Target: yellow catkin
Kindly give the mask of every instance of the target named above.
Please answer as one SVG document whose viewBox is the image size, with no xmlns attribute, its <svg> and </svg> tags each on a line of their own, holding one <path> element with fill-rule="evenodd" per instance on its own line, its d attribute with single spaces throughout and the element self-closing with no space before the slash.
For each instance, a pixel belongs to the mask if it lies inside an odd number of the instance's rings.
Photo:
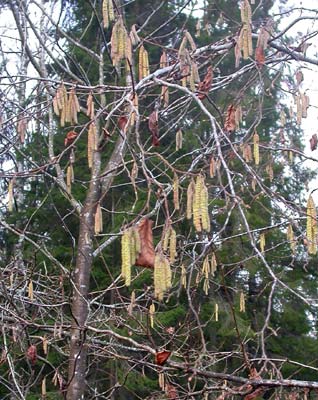
<svg viewBox="0 0 318 400">
<path fill-rule="evenodd" d="M 261 233 L 260 236 L 260 249 L 263 254 L 265 250 L 266 241 L 265 238 L 265 234 L 263 233 Z"/>
<path fill-rule="evenodd" d="M 217 262 L 216 258 L 215 253 L 212 253 L 211 260 L 211 273 L 212 277 L 214 276 L 217 269 Z"/>
<path fill-rule="evenodd" d="M 316 209 L 312 196 L 310 195 L 308 199 L 307 206 L 307 217 L 306 232 L 308 243 L 308 253 L 311 254 L 315 255 L 317 252 L 317 218 Z"/>
<path fill-rule="evenodd" d="M 144 47 L 143 45 L 142 45 L 139 50 L 139 80 L 143 79 L 145 77 L 150 74 L 149 67 L 149 62 L 148 53 Z"/>
<path fill-rule="evenodd" d="M 182 150 L 183 140 L 183 133 L 181 129 L 179 129 L 176 134 L 176 151 L 180 150 L 181 148 Z"/>
<path fill-rule="evenodd" d="M 102 232 L 103 230 L 103 225 L 102 210 L 100 205 L 99 202 L 96 208 L 95 219 L 94 230 L 96 235 Z"/>
<path fill-rule="evenodd" d="M 214 311 L 215 321 L 218 322 L 219 320 L 219 308 L 218 303 L 215 303 L 215 307 Z"/>
<path fill-rule="evenodd" d="M 89 168 L 92 168 L 93 162 L 93 157 L 94 151 L 96 151 L 98 143 L 97 136 L 96 127 L 95 123 L 91 123 L 89 126 L 88 133 L 87 152 L 87 156 L 88 164 Z"/>
<path fill-rule="evenodd" d="M 28 286 L 28 297 L 32 302 L 34 298 L 33 284 L 32 280 L 30 280 Z"/>
<path fill-rule="evenodd" d="M 296 99 L 296 121 L 299 126 L 301 124 L 302 116 L 302 104 L 301 97 L 299 94 Z"/>
<path fill-rule="evenodd" d="M 165 230 L 165 234 L 164 235 L 162 247 L 165 252 L 168 250 L 170 237 L 171 232 L 171 228 L 170 226 Z"/>
<path fill-rule="evenodd" d="M 186 217 L 187 219 L 191 219 L 193 214 L 193 203 L 195 188 L 195 184 L 193 180 L 191 180 L 188 187 L 187 192 L 187 202 Z"/>
<path fill-rule="evenodd" d="M 95 107 L 92 93 L 89 93 L 87 100 L 87 110 L 86 114 L 90 119 L 94 119 L 95 115 Z"/>
<path fill-rule="evenodd" d="M 245 306 L 245 296 L 243 292 L 241 292 L 240 295 L 240 312 L 244 312 L 246 311 Z"/>
<path fill-rule="evenodd" d="M 42 339 L 42 344 L 43 352 L 46 356 L 48 353 L 48 341 L 46 336 L 45 335 Z"/>
<path fill-rule="evenodd" d="M 170 260 L 171 265 L 172 264 L 175 262 L 177 253 L 176 247 L 177 241 L 177 237 L 176 232 L 172 227 L 171 230 L 169 241 Z"/>
<path fill-rule="evenodd" d="M 42 398 L 46 398 L 47 393 L 46 386 L 46 378 L 44 377 L 42 381 L 41 388 L 41 390 Z"/>
<path fill-rule="evenodd" d="M 235 113 L 235 123 L 237 130 L 242 122 L 242 108 L 239 104 L 236 108 Z"/>
<path fill-rule="evenodd" d="M 13 204 L 14 200 L 13 191 L 13 185 L 14 181 L 12 178 L 9 182 L 8 187 L 8 211 L 11 212 L 13 211 Z"/>
<path fill-rule="evenodd" d="M 209 173 L 211 178 L 214 178 L 215 177 L 216 169 L 216 165 L 215 161 L 213 157 L 211 157 L 209 167 Z"/>
<path fill-rule="evenodd" d="M 149 308 L 149 313 L 150 325 L 153 330 L 154 327 L 154 319 L 155 311 L 155 307 L 154 303 L 152 303 Z"/>
<path fill-rule="evenodd" d="M 136 297 L 134 289 L 131 294 L 131 297 L 130 302 L 127 308 L 128 313 L 131 317 L 132 316 L 135 305 Z"/>
<path fill-rule="evenodd" d="M 292 252 L 295 253 L 296 245 L 296 243 L 292 226 L 290 223 L 287 228 L 287 240 L 289 241 Z"/>
<path fill-rule="evenodd" d="M 208 191 L 205 185 L 204 180 L 202 183 L 202 190 L 200 199 L 201 219 L 202 228 L 207 232 L 210 232 L 210 219 L 208 209 Z"/>
<path fill-rule="evenodd" d="M 206 276 L 204 279 L 203 288 L 203 290 L 206 296 L 207 294 L 208 296 L 209 289 L 210 287 L 209 280 Z"/>
<path fill-rule="evenodd" d="M 181 268 L 181 276 L 180 281 L 182 282 L 180 282 L 182 287 L 186 288 L 187 281 L 186 280 L 186 269 L 184 265 L 182 263 Z"/>
<path fill-rule="evenodd" d="M 166 108 L 168 107 L 169 103 L 169 88 L 167 86 L 163 85 L 161 88 L 161 98 L 163 103 L 163 107 Z"/>
<path fill-rule="evenodd" d="M 162 301 L 165 288 L 165 281 L 164 268 L 163 258 L 160 254 L 156 254 L 155 258 L 154 267 L 154 294 L 157 299 Z"/>
<path fill-rule="evenodd" d="M 122 277 L 125 279 L 125 286 L 129 286 L 131 282 L 131 266 L 130 239 L 130 234 L 128 230 L 127 230 L 122 234 L 121 247 L 122 266 L 121 273 Z"/>
<path fill-rule="evenodd" d="M 102 6 L 103 24 L 104 28 L 107 29 L 109 28 L 111 22 L 115 19 L 115 15 L 114 11 L 113 2 L 112 0 L 103 0 Z"/>
<path fill-rule="evenodd" d="M 159 372 L 158 375 L 158 383 L 160 388 L 164 391 L 165 389 L 165 381 L 164 374 L 163 372 Z"/>
<path fill-rule="evenodd" d="M 252 14 L 250 5 L 248 0 L 244 0 L 242 3 L 241 8 L 241 19 L 242 23 L 241 36 L 243 54 L 243 58 L 246 59 L 253 54 L 252 40 L 251 19 Z"/>
<path fill-rule="evenodd" d="M 255 165 L 259 165 L 260 158 L 259 151 L 259 136 L 257 132 L 255 132 L 253 136 L 253 149 Z"/>
<path fill-rule="evenodd" d="M 208 256 L 206 256 L 203 262 L 202 269 L 202 273 L 205 277 L 207 279 L 209 278 L 210 270 L 210 264 Z"/>
<path fill-rule="evenodd" d="M 131 28 L 130 34 L 129 35 L 131 42 L 134 47 L 138 45 L 140 43 L 140 39 L 136 30 L 136 26 L 134 23 Z"/>
<path fill-rule="evenodd" d="M 133 264 L 136 260 L 141 251 L 141 240 L 138 229 L 135 227 L 133 227 L 132 230 L 132 234 L 134 242 L 135 251 L 135 255 L 133 261 L 132 259 Z"/>
<path fill-rule="evenodd" d="M 154 291 L 155 297 L 159 300 L 163 300 L 164 292 L 171 287 L 171 277 L 172 277 L 170 264 L 167 258 L 162 254 L 156 254 L 155 258 L 154 269 Z"/>
<path fill-rule="evenodd" d="M 74 173 L 73 166 L 71 163 L 67 168 L 66 184 L 67 186 L 68 193 L 71 193 L 71 186 L 74 181 Z"/>
<path fill-rule="evenodd" d="M 199 175 L 196 180 L 194 193 L 193 198 L 193 220 L 194 226 L 197 232 L 201 232 L 202 231 L 201 218 L 201 195 L 203 188 L 203 184 L 201 175 Z"/>
<path fill-rule="evenodd" d="M 111 41 L 111 57 L 113 64 L 116 68 L 119 68 L 121 62 L 126 56 L 127 33 L 126 29 L 123 22 L 122 17 L 121 18 L 120 16 L 114 25 L 112 30 Z"/>
<path fill-rule="evenodd" d="M 175 173 L 174 172 L 173 185 L 173 201 L 175 210 L 177 211 L 180 209 L 179 194 L 179 179 L 177 174 Z"/>
</svg>

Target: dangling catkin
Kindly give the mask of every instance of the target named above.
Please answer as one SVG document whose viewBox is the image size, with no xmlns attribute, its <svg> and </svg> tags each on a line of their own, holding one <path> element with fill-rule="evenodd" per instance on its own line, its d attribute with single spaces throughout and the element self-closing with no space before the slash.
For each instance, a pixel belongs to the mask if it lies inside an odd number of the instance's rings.
<svg viewBox="0 0 318 400">
<path fill-rule="evenodd" d="M 14 180 L 12 178 L 9 182 L 8 187 L 8 211 L 11 212 L 13 211 L 13 184 Z"/>
<path fill-rule="evenodd" d="M 187 191 L 187 202 L 186 217 L 187 219 L 191 219 L 193 214 L 193 201 L 195 189 L 195 184 L 193 180 L 191 178 Z"/>
<path fill-rule="evenodd" d="M 289 224 L 287 230 L 287 240 L 289 241 L 292 252 L 295 253 L 296 243 L 292 226 L 293 225 Z"/>
<path fill-rule="evenodd" d="M 32 302 L 34 298 L 33 286 L 33 284 L 32 280 L 30 280 L 28 286 L 28 297 Z"/>
<path fill-rule="evenodd" d="M 255 165 L 259 165 L 260 158 L 259 153 L 259 136 L 256 130 L 253 136 L 253 149 L 254 155 Z"/>
<path fill-rule="evenodd" d="M 88 164 L 89 168 L 92 168 L 93 162 L 93 156 L 95 149 L 96 151 L 97 143 L 97 137 L 96 127 L 95 123 L 91 123 L 89 126 L 88 134 L 87 151 L 87 156 Z"/>
<path fill-rule="evenodd" d="M 122 277 L 125 279 L 125 286 L 129 286 L 131 282 L 131 268 L 132 262 L 131 263 L 130 243 L 130 234 L 129 230 L 127 230 L 123 233 L 121 243 L 122 269 L 121 272 Z"/>
<path fill-rule="evenodd" d="M 172 264 L 175 262 L 176 258 L 177 251 L 176 250 L 177 237 L 176 232 L 172 227 L 171 230 L 169 241 L 170 260 L 171 265 Z"/>
<path fill-rule="evenodd" d="M 245 306 L 245 297 L 243 291 L 241 291 L 240 296 L 240 312 L 244 312 L 246 311 Z"/>
<path fill-rule="evenodd" d="M 308 253 L 313 255 L 317 253 L 317 218 L 316 209 L 312 196 L 310 195 L 308 199 L 307 206 L 307 216 L 306 233 L 308 241 Z"/>
<path fill-rule="evenodd" d="M 202 179 L 201 175 L 199 175 L 196 180 L 194 193 L 193 198 L 193 220 L 194 226 L 197 232 L 201 232 L 202 231 L 201 220 L 201 195 L 203 188 Z"/>
<path fill-rule="evenodd" d="M 183 264 L 181 266 L 181 278 L 180 276 L 181 286 L 185 288 L 186 288 L 186 283 L 187 285 L 186 278 L 186 270 Z"/>
<path fill-rule="evenodd" d="M 183 134 L 181 129 L 179 129 L 176 134 L 176 151 L 180 150 L 181 148 L 182 150 L 183 138 Z"/>
<path fill-rule="evenodd" d="M 173 185 L 173 201 L 175 210 L 177 211 L 180 209 L 179 196 L 179 179 L 177 174 L 175 173 L 174 172 Z"/>
<path fill-rule="evenodd" d="M 260 235 L 260 249 L 262 253 L 264 253 L 266 241 L 265 240 L 265 235 L 266 234 L 262 233 Z"/>
<path fill-rule="evenodd" d="M 155 311 L 155 307 L 154 303 L 152 303 L 149 308 L 149 313 L 150 325 L 153 330 L 154 327 L 154 319 Z"/>
<path fill-rule="evenodd" d="M 96 235 L 102 232 L 103 230 L 103 225 L 102 210 L 99 202 L 96 208 L 95 218 L 95 222 L 94 226 L 95 234 Z"/>
</svg>

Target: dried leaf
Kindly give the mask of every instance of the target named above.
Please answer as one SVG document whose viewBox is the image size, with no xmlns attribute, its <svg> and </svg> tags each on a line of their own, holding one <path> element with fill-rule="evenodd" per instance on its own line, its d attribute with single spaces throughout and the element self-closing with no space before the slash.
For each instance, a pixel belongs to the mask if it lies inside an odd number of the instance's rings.
<svg viewBox="0 0 318 400">
<path fill-rule="evenodd" d="M 236 112 L 236 107 L 232 104 L 231 103 L 228 107 L 224 127 L 224 131 L 228 133 L 231 133 L 235 131 L 236 129 L 236 120 L 235 116 Z"/>
<path fill-rule="evenodd" d="M 64 142 L 65 147 L 67 147 L 71 145 L 75 140 L 78 135 L 75 131 L 69 131 L 66 135 Z"/>
<path fill-rule="evenodd" d="M 176 387 L 168 383 L 165 387 L 165 391 L 168 399 L 171 400 L 175 400 L 179 399 L 178 393 Z"/>
<path fill-rule="evenodd" d="M 212 66 L 209 66 L 207 70 L 206 76 L 205 76 L 203 81 L 199 83 L 198 88 L 198 93 L 197 95 L 200 100 L 204 99 L 207 95 L 210 89 L 211 89 L 213 78 L 213 71 Z"/>
<path fill-rule="evenodd" d="M 37 349 L 35 345 L 32 345 L 27 349 L 26 356 L 29 361 L 33 367 L 36 363 L 37 359 Z"/>
<path fill-rule="evenodd" d="M 311 151 L 313 151 L 317 149 L 318 139 L 317 134 L 313 134 L 311 138 L 310 139 L 310 145 Z"/>
<path fill-rule="evenodd" d="M 295 76 L 298 87 L 301 84 L 304 79 L 304 78 L 303 74 L 301 70 L 297 70 Z"/>
<path fill-rule="evenodd" d="M 257 46 L 255 52 L 255 59 L 258 65 L 259 66 L 260 66 L 264 65 L 265 61 L 265 55 L 264 50 L 262 46 Z"/>
<path fill-rule="evenodd" d="M 152 135 L 152 144 L 155 148 L 156 147 L 160 145 L 159 139 L 159 135 L 158 116 L 158 111 L 156 110 L 154 110 L 150 115 L 149 117 L 148 124 L 149 129 Z"/>
<path fill-rule="evenodd" d="M 169 358 L 171 354 L 171 352 L 169 351 L 160 351 L 155 354 L 155 362 L 156 364 L 161 366 L 165 364 Z"/>
<path fill-rule="evenodd" d="M 153 236 L 152 229 L 153 221 L 146 218 L 139 223 L 138 230 L 139 234 L 141 243 L 141 251 L 135 263 L 136 266 L 144 267 L 149 268 L 154 268 L 155 254 L 153 240 Z"/>
</svg>

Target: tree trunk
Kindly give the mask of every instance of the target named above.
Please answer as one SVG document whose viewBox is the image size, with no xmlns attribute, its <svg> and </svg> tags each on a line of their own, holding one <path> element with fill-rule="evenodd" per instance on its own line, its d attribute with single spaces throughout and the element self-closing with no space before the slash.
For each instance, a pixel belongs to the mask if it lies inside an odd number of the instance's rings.
<svg viewBox="0 0 318 400">
<path fill-rule="evenodd" d="M 71 308 L 73 320 L 71 334 L 67 392 L 67 400 L 75 400 L 84 399 L 85 386 L 86 384 L 85 380 L 87 361 L 87 346 L 85 342 L 86 332 L 86 322 L 89 310 L 88 303 L 89 286 L 92 262 L 93 262 L 93 249 L 94 219 L 96 208 L 100 195 L 100 180 L 97 179 L 98 173 L 93 173 L 92 179 L 84 206 L 80 214 L 80 227 L 78 245 L 78 252 L 73 282 L 73 295 Z M 100 158 L 99 154 L 95 154 L 95 161 L 98 165 L 95 164 L 95 172 L 100 171 Z"/>
</svg>

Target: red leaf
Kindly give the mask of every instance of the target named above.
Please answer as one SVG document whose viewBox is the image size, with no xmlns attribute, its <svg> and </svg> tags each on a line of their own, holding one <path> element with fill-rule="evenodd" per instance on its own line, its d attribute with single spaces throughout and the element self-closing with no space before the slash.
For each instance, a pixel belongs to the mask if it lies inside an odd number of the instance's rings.
<svg viewBox="0 0 318 400">
<path fill-rule="evenodd" d="M 26 355 L 29 360 L 30 361 L 32 366 L 34 366 L 36 362 L 37 358 L 37 349 L 35 345 L 31 345 L 27 350 L 27 351 Z"/>
<path fill-rule="evenodd" d="M 311 151 L 313 151 L 317 149 L 318 139 L 317 134 L 314 134 L 310 139 L 310 145 Z"/>
<path fill-rule="evenodd" d="M 234 132 L 236 128 L 235 113 L 236 109 L 232 103 L 228 108 L 224 126 L 224 130 L 229 133 Z"/>
<path fill-rule="evenodd" d="M 159 136 L 158 117 L 158 111 L 156 110 L 154 110 L 150 115 L 149 117 L 148 124 L 149 129 L 152 134 L 152 145 L 155 147 L 159 146 L 160 142 L 159 141 Z"/>
<path fill-rule="evenodd" d="M 162 352 L 157 352 L 155 356 L 155 360 L 156 364 L 161 366 L 164 365 L 170 356 L 171 354 L 171 352 L 167 351 L 160 351 Z"/>
<path fill-rule="evenodd" d="M 197 95 L 200 100 L 204 99 L 208 93 L 211 88 L 212 84 L 213 76 L 213 71 L 212 66 L 209 66 L 205 77 L 203 81 L 199 83 L 198 87 L 198 91 L 199 93 Z"/>
<path fill-rule="evenodd" d="M 256 389 L 251 393 L 245 396 L 244 395 L 244 400 L 251 400 L 255 399 L 255 398 L 260 396 L 265 392 L 264 388 L 260 387 Z"/>
<path fill-rule="evenodd" d="M 64 142 L 65 146 L 66 147 L 72 144 L 78 135 L 75 131 L 69 131 L 66 135 Z"/>
<path fill-rule="evenodd" d="M 149 268 L 154 268 L 155 250 L 154 251 L 153 236 L 152 229 L 153 221 L 146 218 L 139 224 L 138 229 L 140 237 L 141 243 L 141 251 L 134 265 Z"/>
<path fill-rule="evenodd" d="M 258 65 L 260 66 L 264 65 L 265 61 L 265 57 L 264 50 L 262 46 L 258 46 L 255 51 L 255 59 Z"/>
<path fill-rule="evenodd" d="M 179 399 L 178 393 L 175 387 L 172 385 L 168 383 L 165 387 L 166 394 L 169 400 L 175 400 Z"/>
<path fill-rule="evenodd" d="M 126 116 L 123 116 L 119 117 L 118 121 L 118 125 L 121 131 L 124 132 L 126 131 L 126 128 L 128 120 Z"/>
</svg>

